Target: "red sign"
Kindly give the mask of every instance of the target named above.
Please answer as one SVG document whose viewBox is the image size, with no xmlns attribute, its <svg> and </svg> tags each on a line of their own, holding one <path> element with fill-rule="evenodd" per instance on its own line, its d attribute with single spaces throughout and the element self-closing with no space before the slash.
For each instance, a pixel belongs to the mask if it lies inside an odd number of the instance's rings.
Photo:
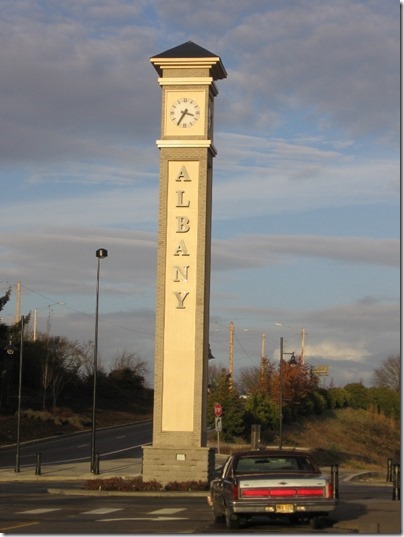
<svg viewBox="0 0 404 537">
<path fill-rule="evenodd" d="M 222 414 L 222 407 L 220 403 L 216 403 L 214 407 L 214 413 L 216 417 L 220 417 Z"/>
</svg>

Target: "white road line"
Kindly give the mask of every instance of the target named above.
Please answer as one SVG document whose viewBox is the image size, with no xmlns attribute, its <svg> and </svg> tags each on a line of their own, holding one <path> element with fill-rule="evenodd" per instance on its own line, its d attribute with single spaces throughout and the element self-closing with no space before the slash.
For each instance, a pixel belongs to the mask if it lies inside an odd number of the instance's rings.
<svg viewBox="0 0 404 537">
<path fill-rule="evenodd" d="M 163 508 L 156 510 L 148 513 L 148 514 L 155 515 L 170 515 L 186 510 L 183 508 Z"/>
<path fill-rule="evenodd" d="M 95 521 L 98 522 L 107 522 L 128 521 L 146 521 L 159 522 L 172 521 L 187 520 L 187 518 L 185 517 L 129 517 L 127 518 L 117 518 L 99 519 Z"/>
<path fill-rule="evenodd" d="M 39 509 L 35 509 L 17 512 L 17 514 L 41 514 L 49 512 L 61 510 L 63 508 L 37 508 Z"/>
<path fill-rule="evenodd" d="M 114 512 L 123 510 L 123 508 L 99 508 L 97 509 L 85 512 L 79 513 L 82 514 L 87 515 L 91 515 L 96 514 L 94 515 L 102 514 L 106 514 Z"/>
</svg>

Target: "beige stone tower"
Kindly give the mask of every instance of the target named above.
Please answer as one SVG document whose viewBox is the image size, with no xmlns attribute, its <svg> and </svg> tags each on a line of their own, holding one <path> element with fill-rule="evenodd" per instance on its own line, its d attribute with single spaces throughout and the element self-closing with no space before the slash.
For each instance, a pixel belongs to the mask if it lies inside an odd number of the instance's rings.
<svg viewBox="0 0 404 537">
<path fill-rule="evenodd" d="M 212 161 L 216 153 L 213 143 L 213 106 L 217 91 L 215 81 L 227 77 L 221 58 L 190 41 L 150 59 L 159 76 L 158 81 L 162 89 L 161 139 L 156 142 L 160 152 L 160 179 L 155 359 L 153 445 L 143 447 L 143 480 L 154 479 L 162 483 L 171 481 L 208 480 L 214 468 L 214 452 L 207 447 L 206 430 L 206 416 L 210 283 L 212 180 Z"/>
</svg>

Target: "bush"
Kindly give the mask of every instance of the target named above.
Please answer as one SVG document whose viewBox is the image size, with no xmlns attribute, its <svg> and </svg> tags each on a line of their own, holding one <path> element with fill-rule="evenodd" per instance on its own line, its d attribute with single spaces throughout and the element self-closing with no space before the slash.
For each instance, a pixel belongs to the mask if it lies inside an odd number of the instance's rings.
<svg viewBox="0 0 404 537">
<path fill-rule="evenodd" d="M 133 492 L 138 491 L 150 492 L 157 491 L 201 491 L 208 490 L 208 483 L 202 481 L 172 482 L 167 483 L 165 486 L 154 480 L 150 481 L 143 481 L 142 476 L 138 476 L 132 479 L 127 479 L 119 477 L 115 477 L 106 479 L 95 479 L 86 481 L 83 488 L 86 490 L 111 491 Z"/>
</svg>

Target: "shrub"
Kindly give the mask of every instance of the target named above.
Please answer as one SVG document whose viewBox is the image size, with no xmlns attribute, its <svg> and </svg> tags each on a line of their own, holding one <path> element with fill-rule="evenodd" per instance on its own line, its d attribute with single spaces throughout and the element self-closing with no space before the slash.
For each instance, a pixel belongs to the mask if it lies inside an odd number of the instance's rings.
<svg viewBox="0 0 404 537">
<path fill-rule="evenodd" d="M 115 477 L 104 479 L 99 479 L 87 480 L 84 484 L 84 489 L 87 490 L 112 491 L 121 491 L 125 492 L 144 491 L 146 492 L 151 491 L 201 491 L 208 490 L 208 483 L 203 481 L 171 482 L 168 483 L 164 486 L 155 480 L 149 481 L 143 481 L 142 476 L 138 476 L 132 479 L 127 479 L 119 477 Z"/>
</svg>

